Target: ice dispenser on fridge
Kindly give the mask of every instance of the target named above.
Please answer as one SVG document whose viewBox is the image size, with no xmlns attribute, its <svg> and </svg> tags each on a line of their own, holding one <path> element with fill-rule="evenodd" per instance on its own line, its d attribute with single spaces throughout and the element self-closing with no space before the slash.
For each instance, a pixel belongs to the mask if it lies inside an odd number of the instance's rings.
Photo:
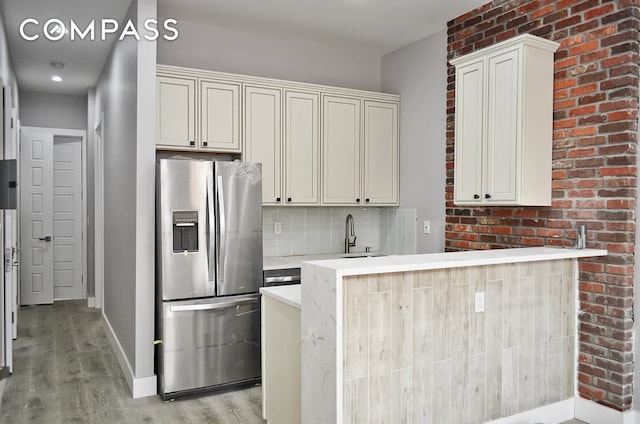
<svg viewBox="0 0 640 424">
<path fill-rule="evenodd" d="M 173 211 L 173 253 L 188 252 L 194 252 L 198 250 L 198 216 L 197 211 Z"/>
</svg>

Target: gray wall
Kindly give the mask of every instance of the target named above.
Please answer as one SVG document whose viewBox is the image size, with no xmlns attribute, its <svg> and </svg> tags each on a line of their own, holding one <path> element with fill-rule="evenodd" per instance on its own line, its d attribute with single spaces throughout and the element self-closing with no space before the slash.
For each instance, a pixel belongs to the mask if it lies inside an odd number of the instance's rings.
<svg viewBox="0 0 640 424">
<path fill-rule="evenodd" d="M 154 228 L 155 94 L 155 42 L 138 42 L 130 38 L 116 43 L 103 69 L 92 100 L 90 116 L 95 120 L 104 113 L 104 282 L 104 316 L 111 326 L 127 360 L 135 379 L 154 376 L 153 340 L 154 336 Z M 155 0 L 133 0 L 125 19 L 142 20 L 155 14 Z"/>
<path fill-rule="evenodd" d="M 178 26 L 179 38 L 174 41 L 166 41 L 161 37 L 158 41 L 158 63 L 218 71 L 336 86 L 375 91 L 380 91 L 380 57 L 357 50 L 330 48 L 301 42 L 296 40 L 262 36 L 180 21 Z M 161 8 L 158 15 L 162 16 Z"/>
<path fill-rule="evenodd" d="M 400 208 L 417 208 L 417 253 L 444 252 L 445 207 L 446 103 L 446 31 L 443 30 L 382 57 L 382 91 L 401 94 L 400 118 Z M 431 221 L 431 234 L 423 235 L 422 224 L 425 219 Z"/>
<path fill-rule="evenodd" d="M 96 89 L 96 111 L 103 111 L 105 120 L 104 141 L 104 279 L 105 283 L 103 311 L 132 367 L 135 360 L 135 274 L 135 208 L 136 134 L 137 128 L 136 119 L 137 41 L 129 39 L 116 43 L 104 67 Z M 127 19 L 136 16 L 133 4 L 127 15 Z"/>
<path fill-rule="evenodd" d="M 23 126 L 29 126 L 71 129 L 86 130 L 87 126 L 87 96 L 52 94 L 24 91 L 20 90 L 21 108 L 21 120 Z"/>
</svg>

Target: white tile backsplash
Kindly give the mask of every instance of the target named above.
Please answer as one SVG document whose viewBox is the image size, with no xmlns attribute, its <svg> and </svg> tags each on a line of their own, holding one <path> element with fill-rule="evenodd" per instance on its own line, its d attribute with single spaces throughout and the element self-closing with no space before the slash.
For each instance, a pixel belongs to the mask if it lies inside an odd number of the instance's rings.
<svg viewBox="0 0 640 424">
<path fill-rule="evenodd" d="M 352 251 L 364 251 L 368 245 L 374 251 L 381 251 L 393 254 L 410 254 L 416 252 L 417 213 L 416 209 L 382 208 L 296 207 L 283 208 L 273 207 L 263 207 L 263 243 L 265 256 L 283 256 L 309 254 L 339 253 L 344 251 L 345 223 L 347 214 L 351 213 L 355 222 L 356 246 Z M 282 234 L 274 234 L 274 222 L 281 222 Z"/>
</svg>

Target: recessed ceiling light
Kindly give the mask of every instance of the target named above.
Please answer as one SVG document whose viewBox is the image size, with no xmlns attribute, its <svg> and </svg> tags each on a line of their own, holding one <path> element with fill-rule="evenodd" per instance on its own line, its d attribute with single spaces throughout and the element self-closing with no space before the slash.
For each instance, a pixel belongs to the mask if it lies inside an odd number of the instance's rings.
<svg viewBox="0 0 640 424">
<path fill-rule="evenodd" d="M 51 78 L 52 81 L 57 82 L 61 82 L 63 81 L 62 77 L 61 77 L 57 75 L 53 75 Z"/>
</svg>

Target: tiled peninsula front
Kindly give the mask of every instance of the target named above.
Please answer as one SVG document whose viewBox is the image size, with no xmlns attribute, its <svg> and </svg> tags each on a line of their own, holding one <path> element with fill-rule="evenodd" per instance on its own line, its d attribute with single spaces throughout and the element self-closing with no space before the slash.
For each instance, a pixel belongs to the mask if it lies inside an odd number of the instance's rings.
<svg viewBox="0 0 640 424">
<path fill-rule="evenodd" d="M 301 321 L 302 343 L 302 423 L 481 423 L 518 414 L 575 397 L 576 382 L 577 258 L 607 255 L 606 251 L 545 248 L 497 250 L 308 262 L 303 264 Z M 572 407 L 566 414 L 562 419 L 573 418 Z"/>
</svg>

